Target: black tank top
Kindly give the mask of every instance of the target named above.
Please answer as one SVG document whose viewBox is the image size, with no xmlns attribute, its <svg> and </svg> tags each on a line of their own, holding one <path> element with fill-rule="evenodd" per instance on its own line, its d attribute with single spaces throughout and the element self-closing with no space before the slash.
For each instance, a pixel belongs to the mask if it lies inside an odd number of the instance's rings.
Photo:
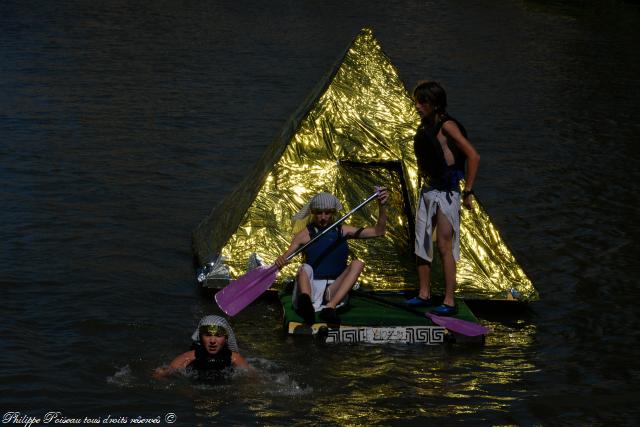
<svg viewBox="0 0 640 427">
<path fill-rule="evenodd" d="M 414 137 L 414 150 L 420 175 L 428 181 L 429 187 L 444 191 L 459 191 L 458 183 L 464 177 L 466 156 L 458 147 L 455 143 L 447 138 L 447 144 L 454 157 L 454 163 L 451 165 L 447 165 L 441 145 L 437 138 L 437 136 L 445 122 L 451 120 L 455 122 L 464 136 L 467 137 L 466 130 L 462 124 L 455 119 L 445 114 L 440 121 L 434 126 L 429 128 L 424 121 L 419 126 Z"/>
<path fill-rule="evenodd" d="M 190 367 L 199 371 L 221 371 L 232 366 L 232 362 L 231 359 L 232 353 L 226 344 L 216 355 L 210 355 L 202 345 L 200 342 L 194 342 L 192 348 L 195 352 L 196 359 L 188 365 Z"/>
</svg>

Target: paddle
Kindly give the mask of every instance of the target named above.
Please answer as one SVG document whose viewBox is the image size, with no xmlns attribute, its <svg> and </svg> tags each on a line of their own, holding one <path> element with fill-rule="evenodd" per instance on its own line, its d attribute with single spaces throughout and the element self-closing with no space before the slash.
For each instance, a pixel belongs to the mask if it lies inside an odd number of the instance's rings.
<svg viewBox="0 0 640 427">
<path fill-rule="evenodd" d="M 381 303 L 408 311 L 421 317 L 428 317 L 436 324 L 444 327 L 454 332 L 467 336 L 476 336 L 483 335 L 489 332 L 489 329 L 481 325 L 471 322 L 451 317 L 438 316 L 429 312 L 424 313 L 420 311 L 403 304 L 396 303 L 370 293 L 352 289 L 351 292 L 356 295 L 374 300 Z"/>
<path fill-rule="evenodd" d="M 261 266 L 254 269 L 237 279 L 215 294 L 215 301 L 223 312 L 230 316 L 234 316 L 257 298 L 269 288 L 275 280 L 278 272 L 278 268 L 275 264 L 270 266 Z M 286 258 L 288 262 L 294 257 L 329 231 L 345 221 L 348 217 L 374 199 L 379 195 L 379 191 L 377 191 L 322 232 L 317 235 Z"/>
</svg>

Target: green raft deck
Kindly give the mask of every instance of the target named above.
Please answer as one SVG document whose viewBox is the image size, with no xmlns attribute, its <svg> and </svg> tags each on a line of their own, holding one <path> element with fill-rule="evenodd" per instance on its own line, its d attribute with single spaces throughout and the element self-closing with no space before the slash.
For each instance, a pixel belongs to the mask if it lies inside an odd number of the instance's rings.
<svg viewBox="0 0 640 427">
<path fill-rule="evenodd" d="M 357 294 L 351 294 L 348 304 L 337 311 L 341 321 L 340 325 L 328 325 L 320 319 L 316 312 L 316 323 L 310 326 L 303 324 L 303 320 L 292 308 L 292 295 L 288 293 L 280 293 L 279 298 L 283 308 L 283 323 L 285 331 L 292 335 L 312 335 L 321 339 L 327 343 L 371 343 L 375 344 L 396 343 L 418 343 L 435 345 L 447 342 L 463 342 L 484 343 L 484 335 L 473 337 L 467 337 L 448 330 L 444 327 L 435 324 L 423 314 L 432 309 L 427 307 L 403 308 L 401 303 L 408 297 L 401 293 L 373 293 L 372 297 L 365 296 L 362 291 Z M 462 299 L 456 299 L 458 310 L 456 318 L 478 324 L 479 321 Z M 378 300 L 382 299 L 387 300 L 390 304 Z"/>
</svg>

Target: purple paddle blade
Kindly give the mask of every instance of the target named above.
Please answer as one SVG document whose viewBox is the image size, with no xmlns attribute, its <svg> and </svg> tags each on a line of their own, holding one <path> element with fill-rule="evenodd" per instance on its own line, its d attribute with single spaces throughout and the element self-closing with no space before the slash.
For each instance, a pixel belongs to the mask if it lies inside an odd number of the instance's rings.
<svg viewBox="0 0 640 427">
<path fill-rule="evenodd" d="M 489 329 L 481 325 L 471 322 L 451 317 L 439 316 L 428 312 L 424 314 L 438 325 L 446 328 L 453 332 L 455 332 L 467 336 L 477 336 L 487 334 Z"/>
<path fill-rule="evenodd" d="M 275 280 L 278 270 L 275 264 L 270 266 L 262 266 L 255 268 L 237 279 L 215 294 L 215 301 L 223 312 L 230 316 L 234 316 L 257 298 L 269 288 Z"/>
</svg>

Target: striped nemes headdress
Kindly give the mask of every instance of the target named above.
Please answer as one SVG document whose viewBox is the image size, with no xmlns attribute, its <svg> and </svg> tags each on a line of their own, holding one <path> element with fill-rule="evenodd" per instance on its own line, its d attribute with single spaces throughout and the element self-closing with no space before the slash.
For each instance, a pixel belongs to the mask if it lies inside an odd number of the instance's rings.
<svg viewBox="0 0 640 427">
<path fill-rule="evenodd" d="M 293 216 L 294 221 L 298 220 L 302 220 L 310 214 L 312 210 L 325 210 L 332 209 L 337 212 L 343 209 L 343 207 L 339 200 L 333 195 L 327 192 L 320 192 L 313 197 L 300 211 Z"/>
</svg>

